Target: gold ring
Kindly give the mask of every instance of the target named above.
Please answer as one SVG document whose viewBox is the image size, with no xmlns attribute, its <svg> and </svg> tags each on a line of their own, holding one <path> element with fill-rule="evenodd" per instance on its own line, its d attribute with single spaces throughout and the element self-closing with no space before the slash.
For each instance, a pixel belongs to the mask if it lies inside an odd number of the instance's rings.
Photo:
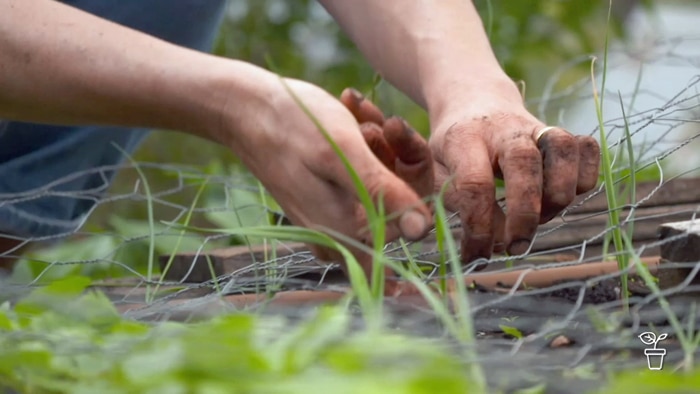
<svg viewBox="0 0 700 394">
<path fill-rule="evenodd" d="M 557 128 L 554 126 L 548 126 L 539 130 L 536 134 L 535 139 L 536 143 L 539 143 L 539 141 L 544 135 L 546 133 L 551 130 Z"/>
</svg>

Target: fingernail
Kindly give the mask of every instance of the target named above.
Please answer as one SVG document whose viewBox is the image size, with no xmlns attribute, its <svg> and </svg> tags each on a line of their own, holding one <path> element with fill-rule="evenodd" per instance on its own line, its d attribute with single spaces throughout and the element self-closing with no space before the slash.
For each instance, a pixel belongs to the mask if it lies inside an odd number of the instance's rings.
<svg viewBox="0 0 700 394">
<path fill-rule="evenodd" d="M 397 121 L 399 123 L 402 130 L 404 136 L 411 136 L 411 134 L 415 132 L 407 121 L 403 118 L 399 116 L 392 116 L 385 120 L 385 125 L 392 124 L 396 123 Z M 398 127 L 398 125 L 395 126 Z"/>
<path fill-rule="evenodd" d="M 350 88 L 350 92 L 352 95 L 358 102 L 364 99 L 364 96 L 359 91 L 354 88 Z"/>
<path fill-rule="evenodd" d="M 522 239 L 524 240 L 518 240 L 511 243 L 509 248 L 508 249 L 508 253 L 511 255 L 521 255 L 527 252 L 528 249 L 530 245 L 530 241 L 528 240 Z"/>
<path fill-rule="evenodd" d="M 402 122 L 404 130 L 404 133 L 408 136 L 412 136 L 413 133 L 415 133 L 415 131 L 405 119 L 401 118 L 400 118 Z"/>
<path fill-rule="evenodd" d="M 415 211 L 408 211 L 402 215 L 399 221 L 399 227 L 403 236 L 409 240 L 417 240 L 421 238 L 424 234 L 426 230 L 427 222 L 423 215 Z"/>
</svg>

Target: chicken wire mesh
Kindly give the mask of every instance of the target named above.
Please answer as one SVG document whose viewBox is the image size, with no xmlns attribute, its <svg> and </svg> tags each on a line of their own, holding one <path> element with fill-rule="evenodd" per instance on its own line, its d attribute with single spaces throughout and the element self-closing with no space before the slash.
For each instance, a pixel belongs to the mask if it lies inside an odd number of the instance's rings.
<svg viewBox="0 0 700 394">
<path fill-rule="evenodd" d="M 3 298 L 14 298 L 69 272 L 99 273 L 95 286 L 106 293 L 125 317 L 142 320 L 184 320 L 243 309 L 282 314 L 292 319 L 304 319 L 317 302 L 268 303 L 268 297 L 235 299 L 224 297 L 289 292 L 343 294 L 349 286 L 338 265 L 319 262 L 304 246 L 266 239 L 271 251 L 242 247 L 220 251 L 245 242 L 244 237 L 182 229 L 183 222 L 201 228 L 280 220 L 283 214 L 248 174 L 211 175 L 199 168 L 176 164 L 126 162 L 118 167 L 91 168 L 25 193 L 0 195 L 0 207 L 55 196 L 88 200 L 96 204 L 76 231 L 40 238 L 1 237 L 17 241 L 17 246 L 2 254 L 2 258 L 20 260 L 14 273 L 3 279 Z M 629 254 L 630 250 L 615 251 L 610 239 L 614 229 L 607 220 L 610 207 L 594 203 L 606 195 L 602 185 L 579 199 L 548 224 L 541 226 L 531 249 L 523 256 L 496 256 L 482 263 L 489 267 L 477 273 L 472 265 L 465 267 L 464 275 L 471 278 L 470 298 L 479 358 L 492 381 L 504 379 L 493 371 L 517 366 L 506 384 L 516 386 L 535 376 L 552 376 L 553 392 L 579 391 L 571 386 L 557 388 L 555 374 L 567 369 L 584 387 L 596 385 L 590 374 L 604 364 L 607 371 L 645 365 L 645 345 L 636 336 L 651 329 L 671 334 L 664 344 L 667 364 L 677 368 L 686 357 L 667 311 L 659 307 L 659 295 L 669 302 L 675 317 L 692 333 L 700 322 L 697 304 L 697 260 L 663 262 L 654 268 L 658 278 L 667 270 L 674 281 L 660 281 L 662 292 L 656 295 L 632 274 L 629 314 L 621 312 L 620 270 L 583 272 L 574 277 L 557 278 L 556 270 L 588 266 L 613 260 L 617 254 Z M 660 89 L 646 83 L 659 77 L 639 71 L 631 82 L 605 90 L 604 127 L 615 162 L 613 173 L 618 187 L 630 186 L 630 171 L 649 174 L 645 186 L 632 200 L 629 194 L 619 207 L 624 232 L 635 227 L 633 252 L 653 260 L 664 246 L 692 238 L 687 231 L 660 239 L 656 236 L 659 223 L 695 219 L 700 205 L 700 193 L 692 189 L 700 164 L 697 149 L 700 75 L 693 71 L 682 85 Z M 590 76 L 558 88 L 572 67 L 591 61 L 589 57 L 577 59 L 554 74 L 542 97 L 527 103 L 541 119 L 598 138 Z M 617 71 L 683 64 L 698 69 L 700 54 L 687 49 L 698 45 L 695 37 L 657 40 L 635 49 L 611 48 L 607 79 L 614 82 Z M 414 297 L 386 299 L 388 326 L 414 335 L 444 337 L 444 331 L 435 312 Z M 421 265 L 428 279 L 438 279 L 440 256 L 433 233 L 423 242 L 387 244 L 385 250 L 394 260 Z M 157 214 L 152 224 L 113 220 L 107 230 L 89 223 L 94 216 L 110 211 L 121 204 L 130 204 Z M 66 191 L 60 186 L 74 178 L 99 173 L 104 182 L 90 191 Z M 125 192 L 110 189 L 109 174 L 115 170 L 134 179 L 132 190 Z M 528 278 L 548 272 L 544 285 L 530 286 Z M 459 237 L 460 223 L 453 214 L 449 223 L 455 237 Z M 146 188 L 150 177 L 168 178 L 156 188 Z M 628 137 L 632 139 L 634 158 L 625 157 Z M 680 180 L 689 180 L 686 189 L 670 188 Z M 166 264 L 172 273 L 160 277 L 158 273 Z M 161 291 L 148 301 L 149 292 L 157 286 Z"/>
</svg>

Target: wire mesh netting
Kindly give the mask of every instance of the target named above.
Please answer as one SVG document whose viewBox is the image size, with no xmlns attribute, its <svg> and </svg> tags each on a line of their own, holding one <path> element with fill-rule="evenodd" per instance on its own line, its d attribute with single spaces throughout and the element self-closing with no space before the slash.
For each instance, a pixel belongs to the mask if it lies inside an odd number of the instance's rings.
<svg viewBox="0 0 700 394">
<path fill-rule="evenodd" d="M 650 330 L 671 335 L 661 343 L 666 350 L 666 364 L 676 368 L 687 356 L 671 323 L 670 311 L 690 334 L 700 322 L 696 294 L 700 244 L 698 227 L 658 234 L 663 223 L 695 219 L 700 203 L 697 149 L 700 75 L 692 72 L 682 84 L 660 88 L 652 83 L 659 75 L 647 70 L 683 64 L 698 68 L 700 55 L 689 50 L 698 40 L 686 37 L 646 43 L 641 49 L 612 48 L 609 57 L 607 81 L 619 81 L 604 92 L 604 127 L 613 157 L 622 231 L 633 238 L 628 250 L 615 250 L 613 239 L 614 226 L 608 221 L 610 208 L 602 186 L 584 195 L 549 223 L 541 226 L 529 251 L 524 256 L 496 256 L 480 263 L 488 267 L 476 273 L 473 265 L 465 267 L 464 277 L 469 285 L 479 356 L 490 380 L 519 388 L 534 375 L 548 377 L 553 392 L 576 392 L 599 383 L 590 375 L 604 364 L 607 371 L 647 365 L 646 346 L 637 335 Z M 25 193 L 0 195 L 0 206 L 17 205 L 27 201 L 57 196 L 94 202 L 94 208 L 81 220 L 79 230 L 43 238 L 2 237 L 18 242 L 2 257 L 19 261 L 13 273 L 6 276 L 0 291 L 14 299 L 34 287 L 69 274 L 81 273 L 102 279 L 92 286 L 105 292 L 125 317 L 141 320 L 184 320 L 244 309 L 282 314 L 292 319 L 303 319 L 321 301 L 337 299 L 350 288 L 338 264 L 318 261 L 303 245 L 184 228 L 228 228 L 283 221 L 283 214 L 252 177 L 241 171 L 217 176 L 199 168 L 176 164 L 126 162 L 118 167 L 91 168 Z M 556 72 L 543 97 L 528 104 L 544 120 L 599 138 L 590 76 L 557 88 L 573 66 L 591 61 L 585 57 Z M 444 331 L 436 314 L 417 297 L 386 299 L 389 326 L 419 336 L 443 337 Z M 398 262 L 418 266 L 430 281 L 438 279 L 442 257 L 433 233 L 420 242 L 388 244 L 384 250 Z M 649 288 L 633 269 L 618 271 L 618 256 L 638 256 L 658 278 L 660 293 Z M 104 182 L 89 191 L 66 190 L 61 185 L 88 174 L 100 174 Z M 109 215 L 126 204 L 153 220 L 130 220 Z M 622 313 L 621 272 L 629 272 L 630 314 Z M 110 188 L 109 173 L 116 170 L 133 184 L 129 191 Z M 578 379 L 580 386 L 556 381 L 564 369 Z M 449 223 L 456 240 L 460 234 L 459 219 L 452 215 Z M 274 293 L 297 294 L 275 303 Z M 496 372 L 515 365 L 507 380 Z M 635 71 L 631 80 L 615 73 Z M 627 139 L 631 138 L 634 157 L 629 157 Z M 669 302 L 667 310 L 660 306 L 660 297 Z M 636 173 L 637 186 L 633 188 L 631 173 Z"/>
</svg>

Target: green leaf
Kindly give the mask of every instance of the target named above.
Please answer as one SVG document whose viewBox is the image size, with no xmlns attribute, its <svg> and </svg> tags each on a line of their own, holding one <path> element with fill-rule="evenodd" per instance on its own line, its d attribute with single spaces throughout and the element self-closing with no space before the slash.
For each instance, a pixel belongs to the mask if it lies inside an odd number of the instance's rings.
<svg viewBox="0 0 700 394">
<path fill-rule="evenodd" d="M 499 328 L 506 334 L 517 339 L 521 339 L 524 337 L 523 336 L 522 332 L 518 329 L 514 327 L 503 325 L 499 325 Z"/>
<path fill-rule="evenodd" d="M 52 283 L 44 288 L 36 291 L 37 294 L 60 295 L 64 295 L 75 296 L 81 294 L 91 283 L 91 278 L 80 276 L 74 276 L 52 282 Z"/>
<path fill-rule="evenodd" d="M 700 369 L 696 369 L 691 372 L 686 374 L 663 371 L 651 371 L 646 368 L 638 371 L 631 371 L 622 373 L 614 377 L 611 383 L 597 392 L 602 393 L 624 393 L 647 394 L 655 394 L 659 393 L 670 394 L 692 393 L 696 392 L 700 386 Z"/>
<path fill-rule="evenodd" d="M 158 380 L 161 376 L 166 376 L 175 372 L 185 364 L 186 358 L 185 350 L 180 341 L 172 340 L 162 342 L 157 352 L 140 352 L 129 356 L 124 362 L 122 366 L 122 370 L 126 378 L 130 381 L 138 384 L 154 380 Z"/>
<path fill-rule="evenodd" d="M 93 235 L 86 238 L 65 241 L 56 245 L 34 251 L 28 252 L 24 258 L 19 261 L 14 270 L 10 280 L 14 283 L 27 283 L 40 276 L 38 284 L 43 284 L 74 275 L 83 275 L 95 278 L 102 277 L 113 268 L 108 262 L 102 262 L 98 261 L 107 257 L 118 248 L 118 240 L 108 235 Z"/>
<path fill-rule="evenodd" d="M 196 251 L 204 244 L 202 236 L 190 234 L 183 236 L 178 232 L 160 223 L 153 223 L 155 235 L 154 239 L 155 243 L 155 251 L 159 254 L 163 255 L 185 251 Z M 109 223 L 119 234 L 127 238 L 142 238 L 139 242 L 143 245 L 147 245 L 151 240 L 147 237 L 150 233 L 150 224 L 146 221 L 124 219 L 116 216 L 112 216 Z"/>
</svg>

